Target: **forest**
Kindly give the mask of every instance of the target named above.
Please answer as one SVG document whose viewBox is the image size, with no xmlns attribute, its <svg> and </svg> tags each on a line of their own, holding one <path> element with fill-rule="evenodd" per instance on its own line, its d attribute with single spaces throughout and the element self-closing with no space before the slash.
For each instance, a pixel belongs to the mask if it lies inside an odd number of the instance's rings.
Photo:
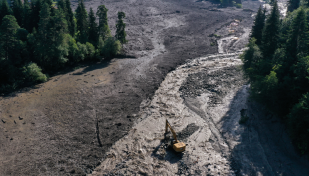
<svg viewBox="0 0 309 176">
<path fill-rule="evenodd" d="M 108 10 L 103 4 L 99 6 L 96 13 L 90 8 L 89 14 L 87 11 L 82 0 L 79 1 L 77 8 L 74 13 L 71 8 L 71 4 L 69 0 L 60 0 L 56 2 L 52 0 L 37 0 L 27 1 L 15 0 L 8 4 L 7 0 L 1 0 L 0 5 L 0 93 L 8 93 L 20 88 L 47 81 L 49 76 L 68 66 L 73 66 L 81 62 L 90 61 L 96 62 L 105 59 L 109 59 L 121 53 L 123 44 L 127 43 L 124 20 L 125 12 L 118 12 L 118 18 L 116 26 L 116 34 L 112 37 L 108 22 L 107 14 Z"/>
<path fill-rule="evenodd" d="M 260 7 L 254 22 L 251 33 L 251 38 L 246 51 L 240 56 L 244 63 L 243 69 L 250 81 L 251 91 L 251 97 L 264 104 L 271 112 L 280 116 L 286 125 L 289 134 L 295 145 L 303 155 L 308 153 L 309 141 L 309 49 L 309 30 L 308 26 L 309 16 L 309 2 L 301 2 L 298 0 L 290 0 L 288 6 L 288 13 L 286 17 L 281 20 L 276 0 L 271 4 L 272 8 L 268 16 L 265 9 Z"/>
</svg>

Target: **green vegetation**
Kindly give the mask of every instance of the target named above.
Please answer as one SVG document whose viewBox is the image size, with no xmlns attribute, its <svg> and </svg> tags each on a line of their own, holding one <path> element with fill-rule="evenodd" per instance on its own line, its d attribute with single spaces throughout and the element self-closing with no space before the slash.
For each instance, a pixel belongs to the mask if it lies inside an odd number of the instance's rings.
<svg viewBox="0 0 309 176">
<path fill-rule="evenodd" d="M 221 36 L 217 34 L 213 34 L 213 36 L 217 38 L 221 38 Z"/>
<path fill-rule="evenodd" d="M 273 6 L 270 14 L 265 21 L 265 12 L 260 8 L 256 17 L 254 25 L 252 29 L 251 39 L 248 45 L 248 49 L 240 56 L 243 61 L 243 70 L 250 79 L 251 87 L 251 96 L 266 105 L 272 111 L 282 117 L 288 128 L 289 133 L 293 141 L 303 154 L 308 152 L 309 140 L 309 60 L 309 30 L 307 22 L 309 18 L 309 9 L 302 6 L 290 13 L 281 22 L 276 0 L 272 5 Z"/>
<path fill-rule="evenodd" d="M 240 3 L 234 5 L 236 6 L 234 7 L 238 8 L 242 8 L 242 4 L 238 4 Z"/>
<path fill-rule="evenodd" d="M 29 1 L 16 0 L 9 6 L 6 0 L 0 0 L 0 93 L 10 92 L 24 86 L 29 86 L 38 83 L 45 82 L 48 78 L 47 74 L 52 74 L 68 66 L 76 64 L 83 61 L 100 61 L 102 58 L 109 59 L 114 57 L 121 52 L 122 44 L 127 42 L 126 38 L 124 18 L 126 13 L 118 12 L 118 18 L 116 28 L 116 37 L 111 36 L 108 24 L 107 9 L 104 5 L 99 6 L 96 15 L 92 9 L 87 13 L 83 0 L 79 1 L 78 6 L 74 14 L 71 8 L 70 0 L 59 0 L 57 3 L 52 0 L 34 0 L 29 3 Z M 96 23 L 96 16 L 99 20 L 99 24 Z"/>
</svg>

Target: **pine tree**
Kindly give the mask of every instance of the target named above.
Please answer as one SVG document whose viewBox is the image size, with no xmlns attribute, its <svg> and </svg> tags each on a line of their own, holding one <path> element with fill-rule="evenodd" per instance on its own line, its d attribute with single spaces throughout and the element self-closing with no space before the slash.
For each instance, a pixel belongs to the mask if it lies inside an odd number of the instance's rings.
<svg viewBox="0 0 309 176">
<path fill-rule="evenodd" d="M 277 2 L 276 0 L 271 11 L 271 13 L 267 19 L 263 30 L 262 41 L 262 49 L 264 57 L 269 57 L 274 53 L 278 46 L 279 36 L 280 18 L 280 14 L 278 8 Z"/>
<path fill-rule="evenodd" d="M 80 0 L 78 6 L 76 10 L 76 14 L 77 24 L 78 35 L 77 37 L 79 42 L 84 43 L 86 43 L 88 40 L 88 29 L 87 12 L 85 8 L 83 0 Z"/>
<path fill-rule="evenodd" d="M 30 5 L 28 0 L 24 0 L 23 16 L 23 20 L 22 27 L 26 29 L 27 31 L 31 31 L 30 24 L 31 26 L 30 22 L 31 22 L 30 16 L 31 18 L 31 10 Z"/>
<path fill-rule="evenodd" d="M 71 7 L 70 0 L 66 0 L 65 3 L 65 4 L 67 11 L 66 16 L 68 25 L 68 29 L 71 36 L 73 37 L 75 36 L 76 28 L 76 23 L 74 19 L 74 15 L 72 10 Z"/>
<path fill-rule="evenodd" d="M 17 36 L 16 34 L 18 29 L 20 28 L 14 16 L 10 15 L 6 15 L 3 19 L 0 28 L 0 34 L 1 34 L 0 38 L 1 42 L 0 42 L 4 51 L 4 56 L 6 60 L 11 59 L 10 55 L 11 56 L 14 52 L 13 52 L 15 48 L 16 44 Z"/>
<path fill-rule="evenodd" d="M 92 8 L 90 8 L 89 17 L 89 27 L 88 36 L 89 42 L 93 44 L 95 46 L 97 45 L 98 39 L 99 35 L 98 37 L 98 29 L 95 19 L 96 21 L 96 17 L 95 16 Z"/>
<path fill-rule="evenodd" d="M 59 0 L 57 4 L 58 8 L 58 9 L 62 9 L 66 14 L 67 11 L 66 5 L 64 1 L 65 0 Z"/>
<path fill-rule="evenodd" d="M 97 10 L 96 16 L 97 15 L 99 19 L 99 26 L 98 28 L 99 32 L 99 36 L 105 41 L 109 36 L 110 38 L 110 30 L 108 24 L 107 12 L 108 10 L 104 5 L 100 5 Z"/>
<path fill-rule="evenodd" d="M 36 41 L 36 45 L 34 49 L 38 59 L 37 63 L 45 69 L 49 68 L 50 69 L 56 69 L 60 67 L 67 61 L 66 57 L 68 53 L 68 51 L 64 44 L 64 39 L 67 28 L 67 24 L 64 15 L 61 10 L 55 10 L 54 16 L 51 16 L 49 5 L 46 3 L 44 3 L 41 10 L 40 15 L 40 19 L 38 31 Z"/>
<path fill-rule="evenodd" d="M 34 0 L 33 2 L 32 0 L 31 7 L 32 11 L 31 12 L 31 20 L 30 27 L 28 27 L 32 30 L 28 32 L 32 32 L 33 28 L 36 28 L 37 31 L 38 27 L 38 24 L 40 20 L 40 14 L 42 3 L 42 1 L 40 0 Z"/>
<path fill-rule="evenodd" d="M 50 54 L 49 50 L 49 46 L 53 44 L 51 42 L 50 44 L 49 36 L 50 38 L 49 31 L 48 27 L 49 29 L 50 16 L 50 12 L 49 5 L 46 3 L 44 3 L 40 12 L 40 20 L 38 26 L 37 40 L 37 44 L 35 48 L 39 65 L 44 66 L 45 63 L 49 62 L 48 59 L 49 54 Z"/>
<path fill-rule="evenodd" d="M 306 15 L 304 9 L 300 9 L 297 14 L 292 23 L 291 28 L 288 34 L 288 38 L 286 48 L 287 52 L 289 55 L 291 57 L 295 59 L 299 56 L 303 57 L 304 56 L 308 53 L 308 45 L 309 41 L 308 36 L 308 28 L 307 24 Z"/>
<path fill-rule="evenodd" d="M 288 2 L 288 6 L 287 10 L 290 12 L 291 12 L 298 8 L 300 4 L 300 0 L 289 0 Z"/>
<path fill-rule="evenodd" d="M 22 0 L 14 0 L 12 4 L 12 7 L 13 13 L 20 27 L 22 25 L 23 19 L 23 5 L 21 1 Z"/>
<path fill-rule="evenodd" d="M 262 38 L 262 32 L 264 27 L 265 21 L 265 12 L 262 11 L 262 7 L 260 6 L 257 13 L 254 23 L 253 27 L 252 28 L 252 32 L 250 37 L 256 39 L 256 44 L 259 45 L 261 44 Z"/>
<path fill-rule="evenodd" d="M 2 22 L 2 20 L 6 15 L 10 15 L 11 14 L 11 10 L 7 2 L 7 0 L 2 0 L 0 6 L 1 4 L 0 9 L 0 26 Z"/>
<path fill-rule="evenodd" d="M 123 44 L 127 43 L 126 36 L 125 28 L 126 24 L 123 22 L 123 18 L 125 18 L 125 13 L 123 12 L 118 12 L 118 21 L 116 25 L 116 37 L 115 35 L 116 39 L 117 39 Z"/>
</svg>

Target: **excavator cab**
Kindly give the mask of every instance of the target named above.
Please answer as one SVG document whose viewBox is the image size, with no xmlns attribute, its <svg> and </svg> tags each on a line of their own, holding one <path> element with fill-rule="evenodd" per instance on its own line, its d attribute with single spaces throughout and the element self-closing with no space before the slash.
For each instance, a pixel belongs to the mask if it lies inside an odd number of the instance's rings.
<svg viewBox="0 0 309 176">
<path fill-rule="evenodd" d="M 168 129 L 169 127 L 173 135 L 174 140 L 172 140 L 171 144 L 173 147 L 173 149 L 177 152 L 181 152 L 185 151 L 186 147 L 186 143 L 185 145 L 184 143 L 177 140 L 177 137 L 175 132 L 172 128 L 169 122 L 168 121 L 167 119 L 166 122 L 165 135 L 168 131 Z"/>
</svg>

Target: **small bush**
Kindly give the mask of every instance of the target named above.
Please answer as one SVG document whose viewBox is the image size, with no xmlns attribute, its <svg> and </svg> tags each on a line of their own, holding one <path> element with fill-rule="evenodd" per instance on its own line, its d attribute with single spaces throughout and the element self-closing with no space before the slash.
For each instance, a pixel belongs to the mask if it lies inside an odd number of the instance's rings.
<svg viewBox="0 0 309 176">
<path fill-rule="evenodd" d="M 235 7 L 238 8 L 242 8 L 242 4 L 236 4 Z"/>
<path fill-rule="evenodd" d="M 41 72 L 43 70 L 39 67 L 38 67 L 36 63 L 31 63 L 27 64 L 27 65 L 23 67 L 23 73 L 25 76 L 26 80 L 36 83 L 39 83 L 47 81 L 47 76 Z"/>
<path fill-rule="evenodd" d="M 213 35 L 217 38 L 220 38 L 221 36 L 217 34 L 215 34 Z"/>
</svg>

